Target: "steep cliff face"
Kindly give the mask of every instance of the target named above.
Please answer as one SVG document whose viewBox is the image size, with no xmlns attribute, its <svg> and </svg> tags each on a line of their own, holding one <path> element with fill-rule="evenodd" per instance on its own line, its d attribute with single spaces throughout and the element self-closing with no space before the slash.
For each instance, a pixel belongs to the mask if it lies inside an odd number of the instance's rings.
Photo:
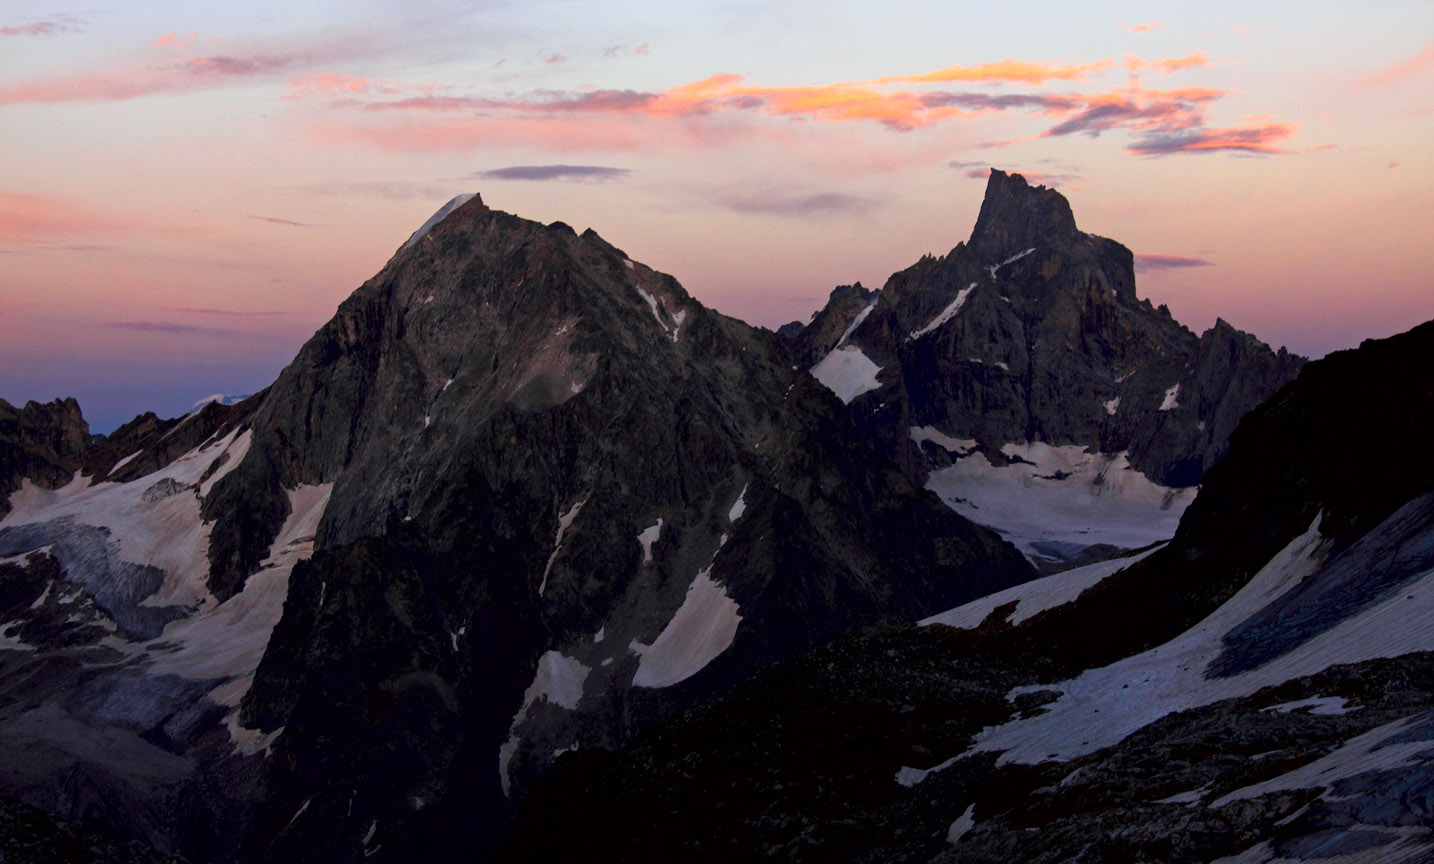
<svg viewBox="0 0 1434 864">
<path fill-rule="evenodd" d="M 81 464 L 89 444 L 88 424 L 83 420 L 78 403 L 71 398 L 43 404 L 32 401 L 18 409 L 0 399 L 0 490 L 5 494 L 0 503 L 0 518 L 10 511 L 9 495 L 20 489 L 25 479 L 47 489 L 65 484 Z"/>
<path fill-rule="evenodd" d="M 1031 186 L 1019 175 L 993 171 L 972 237 L 941 258 L 927 257 L 891 277 L 858 321 L 838 294 L 813 323 L 836 319 L 857 325 L 834 339 L 830 327 L 808 326 L 792 340 L 800 357 L 817 357 L 811 371 L 846 401 L 857 424 L 917 482 L 928 483 L 962 514 L 1002 527 L 1037 555 L 1096 542 L 1143 546 L 1136 534 L 1078 539 L 1055 532 L 1042 538 L 994 513 L 1012 503 L 980 492 L 1010 462 L 1034 464 L 1019 480 L 1056 498 L 1147 498 L 1170 517 L 1151 516 L 1150 540 L 1168 537 L 1192 487 L 1224 452 L 1235 422 L 1298 373 L 1303 359 L 1275 351 L 1222 321 L 1200 338 L 1136 295 L 1133 255 L 1115 241 L 1079 232 L 1067 200 L 1054 190 Z M 1116 483 L 1123 473 L 1142 476 Z M 1098 518 L 1078 531 L 1100 527 Z M 1059 511 L 1044 521 L 1060 522 Z"/>
</svg>

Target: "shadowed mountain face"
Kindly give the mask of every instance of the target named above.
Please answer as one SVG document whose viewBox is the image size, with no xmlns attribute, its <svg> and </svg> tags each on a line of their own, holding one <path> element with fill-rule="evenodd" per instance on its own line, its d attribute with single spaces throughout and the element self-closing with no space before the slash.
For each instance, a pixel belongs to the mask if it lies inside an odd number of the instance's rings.
<svg viewBox="0 0 1434 864">
<path fill-rule="evenodd" d="M 1429 708 L 1434 689 L 1434 471 L 1426 461 L 1348 459 L 1352 441 L 1414 441 L 1434 423 L 1433 323 L 1317 361 L 1243 421 L 1168 545 L 1140 556 L 1056 574 L 935 616 L 919 627 L 867 630 L 766 670 L 719 701 L 656 727 L 614 753 L 572 753 L 540 780 L 521 811 L 505 857 L 639 861 L 702 860 L 758 850 L 767 858 L 792 861 L 1239 861 L 1430 860 L 1434 844 L 1428 821 L 1434 730 Z"/>
<path fill-rule="evenodd" d="M 1128 452 L 1131 466 L 1167 488 L 1193 486 L 1221 455 L 1238 420 L 1294 376 L 1304 361 L 1282 350 L 1278 353 L 1222 321 L 1199 337 L 1136 295 L 1132 253 L 1116 242 L 1078 231 L 1068 201 L 1055 190 L 1031 186 L 1019 175 L 993 170 L 972 237 L 941 258 L 928 257 L 893 275 L 870 304 L 851 303 L 852 289 L 837 289 L 828 306 L 794 339 L 796 353 L 812 366 L 833 353 L 844 328 L 863 315 L 839 348 L 863 355 L 876 370 L 869 387 L 847 400 L 857 422 L 919 482 L 951 457 L 912 438 L 909 430 L 929 426 L 954 439 L 972 439 L 990 454 L 1009 444 L 1080 445 L 1102 453 Z"/>
<path fill-rule="evenodd" d="M 567 755 L 538 783 L 523 807 L 503 859 L 584 857 L 627 861 L 708 860 L 757 850 L 772 860 L 809 861 L 1239 861 L 1430 860 L 1434 848 L 1427 815 L 1434 737 L 1429 704 L 1434 688 L 1434 471 L 1426 461 L 1347 459 L 1351 440 L 1419 441 L 1434 424 L 1434 380 L 1424 359 L 1434 351 L 1434 321 L 1403 334 L 1318 360 L 1241 423 L 1170 543 L 1149 553 L 1038 579 L 907 628 L 871 629 L 767 669 L 720 700 L 657 726 L 617 751 Z"/>
<path fill-rule="evenodd" d="M 596 235 L 494 212 L 473 196 L 425 226 L 315 334 L 267 391 L 235 407 L 211 405 L 182 422 L 141 418 L 111 437 L 105 463 L 53 497 L 26 488 L 4 526 L 7 555 L 49 554 L 17 565 L 15 609 L 47 610 L 51 588 L 33 567 L 57 567 L 59 581 L 96 585 L 141 538 L 184 531 L 187 570 L 165 559 L 135 573 L 121 599 L 90 592 L 119 628 L 110 638 L 102 615 L 86 650 L 129 651 L 104 693 L 157 693 L 126 722 L 138 741 L 176 757 L 170 774 L 123 805 L 146 816 L 117 826 L 202 858 L 224 860 L 467 860 L 494 847 L 529 784 L 564 750 L 615 746 L 660 717 L 711 699 L 763 667 L 857 626 L 909 621 L 1035 575 L 1013 547 L 947 509 L 864 443 L 842 404 L 800 367 L 778 336 L 704 309 L 671 278 L 632 261 Z M 104 730 L 112 712 L 103 701 L 83 714 L 64 708 L 76 729 Z M 23 639 L 37 628 L 13 630 L 27 665 L 49 655 Z M 125 765 L 112 760 L 96 772 L 123 789 Z M 180 712 L 191 718 L 182 735 L 156 732 Z M 234 621 L 251 613 L 264 622 L 250 633 Z M 60 678 L 44 698 L 64 699 Z"/>
</svg>

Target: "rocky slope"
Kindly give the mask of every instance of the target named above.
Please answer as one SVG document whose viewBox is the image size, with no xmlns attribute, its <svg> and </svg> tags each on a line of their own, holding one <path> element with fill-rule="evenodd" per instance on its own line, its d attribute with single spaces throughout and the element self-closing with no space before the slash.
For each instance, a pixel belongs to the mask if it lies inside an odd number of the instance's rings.
<svg viewBox="0 0 1434 864">
<path fill-rule="evenodd" d="M 671 278 L 636 263 L 593 233 L 525 221 L 464 197 L 438 213 L 318 331 L 268 390 L 236 406 L 209 405 L 179 422 L 140 418 L 85 454 L 66 456 L 82 473 L 67 484 L 20 482 L 0 531 L 6 621 L 0 657 L 0 751 L 23 767 L 2 792 L 208 860 L 469 860 L 492 849 L 529 784 L 563 751 L 613 746 L 660 717 L 711 699 L 775 660 L 806 650 L 853 626 L 911 620 L 1035 575 L 1011 545 L 953 513 L 864 444 L 843 406 L 794 362 L 779 337 L 702 308 Z M 96 736 L 113 741 L 103 752 L 83 744 Z M 53 777 L 84 777 L 57 790 Z"/>
<path fill-rule="evenodd" d="M 847 403 L 857 424 L 917 482 L 929 485 L 960 513 L 1000 528 L 1035 557 L 1069 562 L 1093 542 L 1126 548 L 1168 537 L 1203 474 L 1223 454 L 1237 421 L 1295 375 L 1304 359 L 1269 347 L 1222 321 L 1198 337 L 1136 294 L 1133 255 L 1119 243 L 1079 231 L 1067 200 L 1054 190 L 1031 186 L 1019 175 L 993 170 L 971 239 L 940 258 L 929 256 L 891 277 L 879 293 L 864 292 L 857 286 L 838 288 L 816 318 L 792 338 L 794 352 Z M 1008 486 L 1023 485 L 1018 510 L 1031 512 L 1031 497 L 1049 499 L 1032 525 L 1001 511 L 1012 507 Z"/>
<path fill-rule="evenodd" d="M 870 630 L 779 665 L 734 690 L 729 697 L 650 730 L 617 752 L 565 754 L 525 802 L 505 859 L 702 860 L 751 855 L 790 861 L 1426 861 L 1434 855 L 1427 794 L 1434 741 L 1434 471 L 1425 461 L 1348 459 L 1351 441 L 1418 441 L 1434 420 L 1434 376 L 1421 360 L 1434 351 L 1434 323 L 1309 364 L 1295 381 L 1242 421 L 1169 545 L 1139 556 L 1059 573 L 934 616 L 919 627 Z"/>
</svg>

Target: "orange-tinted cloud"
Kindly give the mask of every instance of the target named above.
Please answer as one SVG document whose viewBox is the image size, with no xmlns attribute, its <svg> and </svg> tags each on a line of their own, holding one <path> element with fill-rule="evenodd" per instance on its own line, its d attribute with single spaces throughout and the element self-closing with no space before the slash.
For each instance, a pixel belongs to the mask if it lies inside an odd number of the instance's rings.
<svg viewBox="0 0 1434 864">
<path fill-rule="evenodd" d="M 1160 58 L 1152 60 L 1146 60 L 1132 56 L 1127 58 L 1123 64 L 1131 73 L 1149 69 L 1158 70 L 1167 74 L 1186 69 L 1210 67 L 1212 63 L 1203 51 L 1197 51 L 1183 57 L 1177 58 Z"/>
<path fill-rule="evenodd" d="M 1272 122 L 1243 127 L 1212 129 L 1200 128 L 1148 135 L 1129 145 L 1126 151 L 1134 155 L 1159 155 L 1224 151 L 1234 151 L 1258 154 L 1281 154 L 1291 152 L 1276 145 L 1291 137 L 1300 125 L 1295 123 Z"/>
<path fill-rule="evenodd" d="M 1431 44 L 1407 60 L 1396 63 L 1360 80 L 1359 85 L 1365 87 L 1373 87 L 1389 84 L 1419 75 L 1427 70 L 1434 70 L 1434 44 Z"/>
<path fill-rule="evenodd" d="M 955 66 L 929 73 L 917 75 L 883 77 L 871 82 L 876 84 L 973 82 L 988 83 L 1015 83 L 1039 86 L 1051 80 L 1086 80 L 1090 75 L 1101 73 L 1110 69 L 1114 63 L 1108 60 L 1090 64 L 1057 66 L 1055 64 L 1021 61 L 1009 59 L 970 66 Z"/>
<path fill-rule="evenodd" d="M 1100 92 L 991 92 L 934 89 L 930 84 L 967 78 L 993 83 L 1075 79 L 1112 66 L 1112 62 L 1059 66 L 1009 61 L 967 67 L 949 67 L 932 73 L 803 86 L 751 86 L 740 75 L 722 73 L 657 92 L 628 90 L 542 91 L 501 99 L 442 94 L 430 86 L 422 95 L 384 98 L 406 89 L 404 85 L 389 85 L 380 92 L 366 79 L 324 74 L 291 82 L 290 96 L 317 94 L 342 95 L 332 105 L 371 114 L 410 115 L 413 119 L 381 127 L 357 121 L 347 134 L 330 124 L 324 134 L 396 149 L 458 149 L 476 144 L 485 130 L 514 143 L 557 143 L 564 149 L 639 149 L 641 138 L 633 134 L 637 118 L 700 123 L 705 118 L 763 115 L 807 122 L 873 122 L 899 132 L 986 114 L 1019 112 L 1047 118 L 1052 126 L 1019 140 L 1080 134 L 1092 137 L 1117 130 L 1142 136 L 1128 152 L 1142 154 L 1236 149 L 1251 153 L 1283 152 L 1274 144 L 1290 136 L 1297 126 L 1254 119 L 1246 127 L 1206 130 L 1208 107 L 1231 93 L 1204 87 L 1145 89 L 1134 77 L 1126 87 Z M 1202 51 L 1180 58 L 1127 61 L 1127 67 L 1172 70 L 1209 65 Z M 449 115 L 456 119 L 437 122 L 421 118 L 425 115 Z M 659 126 L 662 138 L 672 138 L 669 126 Z"/>
<path fill-rule="evenodd" d="M 1164 22 L 1153 22 L 1155 23 L 1133 25 L 1127 28 L 1129 33 L 1142 33 L 1151 31 L 1165 26 Z"/>
</svg>

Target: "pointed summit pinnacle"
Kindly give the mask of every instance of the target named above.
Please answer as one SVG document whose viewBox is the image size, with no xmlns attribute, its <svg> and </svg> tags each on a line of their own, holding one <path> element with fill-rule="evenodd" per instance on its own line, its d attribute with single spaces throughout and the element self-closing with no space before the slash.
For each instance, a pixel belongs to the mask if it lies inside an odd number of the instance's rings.
<svg viewBox="0 0 1434 864">
<path fill-rule="evenodd" d="M 971 245 L 981 247 L 996 260 L 1024 249 L 1074 238 L 1079 233 L 1068 201 L 1058 192 L 1043 186 L 1031 186 L 1021 174 L 1009 173 L 992 168 L 985 195 L 971 240 Z"/>
</svg>

